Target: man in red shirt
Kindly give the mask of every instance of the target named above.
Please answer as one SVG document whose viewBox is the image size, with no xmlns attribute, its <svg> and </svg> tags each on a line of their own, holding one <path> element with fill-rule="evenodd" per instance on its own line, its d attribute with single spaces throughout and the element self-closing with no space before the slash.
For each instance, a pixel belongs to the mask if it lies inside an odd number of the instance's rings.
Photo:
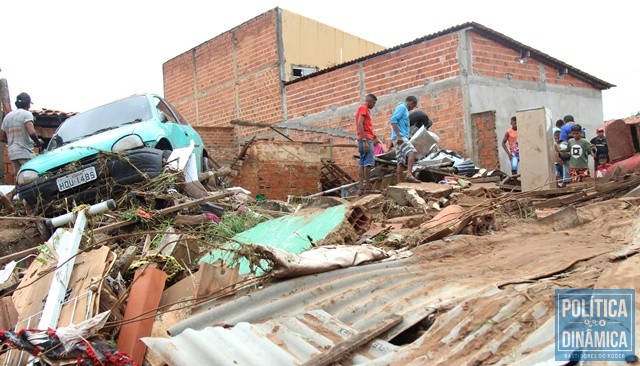
<svg viewBox="0 0 640 366">
<path fill-rule="evenodd" d="M 357 108 L 355 117 L 356 123 L 356 128 L 359 156 L 359 164 L 360 186 L 359 184 L 360 195 L 371 189 L 370 176 L 371 178 L 371 169 L 374 164 L 374 152 L 373 141 L 374 137 L 372 119 L 370 111 L 375 105 L 377 101 L 377 97 L 372 94 L 368 94 L 364 102 Z"/>
</svg>

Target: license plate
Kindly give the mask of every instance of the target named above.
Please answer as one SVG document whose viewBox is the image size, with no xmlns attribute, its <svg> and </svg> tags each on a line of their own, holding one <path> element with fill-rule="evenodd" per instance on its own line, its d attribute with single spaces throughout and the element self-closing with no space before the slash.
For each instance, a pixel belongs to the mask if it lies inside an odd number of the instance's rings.
<svg viewBox="0 0 640 366">
<path fill-rule="evenodd" d="M 67 175 L 56 180 L 59 191 L 61 192 L 72 188 L 86 183 L 97 179 L 95 167 L 89 167 L 77 172 Z"/>
</svg>

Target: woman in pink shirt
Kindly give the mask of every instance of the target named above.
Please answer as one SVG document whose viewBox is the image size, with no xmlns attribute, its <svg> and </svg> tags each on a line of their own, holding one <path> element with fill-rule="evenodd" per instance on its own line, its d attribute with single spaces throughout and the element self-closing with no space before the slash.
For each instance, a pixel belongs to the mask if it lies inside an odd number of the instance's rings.
<svg viewBox="0 0 640 366">
<path fill-rule="evenodd" d="M 373 148 L 374 155 L 380 155 L 386 152 L 386 149 L 384 145 L 380 140 L 377 135 L 374 135 L 373 143 L 374 145 L 374 150 Z"/>
</svg>

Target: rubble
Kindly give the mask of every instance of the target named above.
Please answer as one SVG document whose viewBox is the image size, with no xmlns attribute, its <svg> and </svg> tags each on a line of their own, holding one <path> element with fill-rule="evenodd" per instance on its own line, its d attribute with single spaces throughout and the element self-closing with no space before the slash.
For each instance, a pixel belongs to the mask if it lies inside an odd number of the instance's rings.
<svg viewBox="0 0 640 366">
<path fill-rule="evenodd" d="M 416 176 L 437 179 L 420 183 L 378 184 L 381 193 L 356 196 L 347 187 L 350 177 L 331 162 L 326 160 L 320 192 L 290 197 L 286 202 L 258 197 L 241 187 L 211 189 L 210 179 L 218 173 L 201 174 L 201 180 L 183 181 L 180 167 L 134 187 L 118 199 L 112 212 L 90 215 L 73 257 L 65 299 L 51 325 L 40 326 L 42 306 L 55 280 L 54 273 L 65 267 L 64 243 L 73 232 L 70 224 L 61 224 L 61 218 L 47 220 L 49 226 L 65 226 L 48 244 L 0 258 L 0 292 L 0 324 L 4 330 L 0 337 L 11 350 L 1 357 L 11 366 L 34 355 L 50 363 L 84 357 L 87 364 L 199 364 L 227 363 L 231 360 L 286 360 L 299 364 L 354 364 L 361 361 L 376 364 L 432 363 L 436 364 L 513 363 L 517 360 L 549 360 L 549 335 L 537 330 L 552 326 L 553 287 L 590 286 L 629 286 L 614 277 L 631 279 L 637 257 L 639 200 L 634 195 L 640 185 L 640 175 L 630 174 L 592 180 L 562 188 L 519 191 L 513 177 L 474 168 L 474 173 L 463 176 L 444 165 L 423 165 Z M 66 327 L 88 321 L 107 309 L 106 322 L 92 331 L 75 349 L 44 356 L 29 339 L 29 331 L 55 346 Z M 19 225 L 20 206 L 10 201 L 15 212 L 2 207 L 2 225 Z M 74 218 L 91 213 L 84 205 L 67 215 Z M 531 348 L 525 339 L 542 339 L 543 348 Z M 86 352 L 89 346 L 103 350 L 92 359 Z M 188 343 L 207 339 L 206 348 Z M 251 332 L 251 338 L 237 339 L 242 332 Z M 381 167 L 381 178 L 390 172 Z M 294 333 L 306 336 L 296 341 Z M 241 348 L 237 342 L 252 342 Z M 566 240 L 576 234 L 580 240 Z"/>
</svg>

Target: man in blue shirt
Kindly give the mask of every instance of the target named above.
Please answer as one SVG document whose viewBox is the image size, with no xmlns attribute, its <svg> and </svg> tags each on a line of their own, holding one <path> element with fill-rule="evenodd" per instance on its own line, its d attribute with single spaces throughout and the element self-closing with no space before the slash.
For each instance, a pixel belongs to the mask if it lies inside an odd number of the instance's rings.
<svg viewBox="0 0 640 366">
<path fill-rule="evenodd" d="M 416 96 L 408 96 L 404 102 L 399 102 L 392 116 L 390 121 L 392 128 L 391 140 L 396 151 L 397 167 L 397 183 L 401 182 L 405 165 L 407 168 L 407 173 L 404 181 L 416 183 L 420 181 L 413 176 L 412 171 L 416 156 L 417 151 L 409 140 L 410 136 L 410 129 L 409 112 L 416 107 L 418 102 Z"/>
</svg>

